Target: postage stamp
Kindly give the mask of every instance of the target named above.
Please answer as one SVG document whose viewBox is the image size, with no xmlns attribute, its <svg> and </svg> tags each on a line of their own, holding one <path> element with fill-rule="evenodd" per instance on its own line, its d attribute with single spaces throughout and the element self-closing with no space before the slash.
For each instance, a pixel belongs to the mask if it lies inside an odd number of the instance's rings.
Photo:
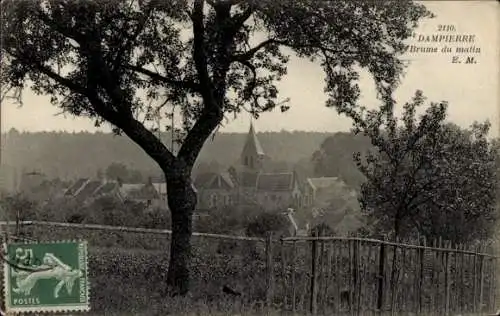
<svg viewBox="0 0 500 316">
<path fill-rule="evenodd" d="M 88 272 L 87 243 L 83 241 L 59 241 L 57 242 L 27 243 L 12 243 L 4 244 L 6 256 L 4 267 L 5 311 L 9 313 L 52 312 L 90 311 Z"/>
</svg>

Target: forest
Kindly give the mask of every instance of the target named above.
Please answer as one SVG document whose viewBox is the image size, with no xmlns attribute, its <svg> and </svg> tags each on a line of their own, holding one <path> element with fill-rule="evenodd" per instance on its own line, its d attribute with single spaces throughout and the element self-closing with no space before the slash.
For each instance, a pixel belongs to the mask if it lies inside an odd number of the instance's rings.
<svg viewBox="0 0 500 316">
<path fill-rule="evenodd" d="M 113 163 L 122 163 L 130 169 L 139 171 L 145 176 L 156 176 L 159 172 L 154 162 L 136 145 L 126 137 L 105 133 L 89 133 L 43 132 L 33 133 L 21 132 L 14 129 L 2 135 L 2 162 L 3 174 L 10 174 L 14 172 L 42 172 L 49 178 L 57 178 L 69 180 L 79 177 L 93 177 Z M 328 137 L 334 136 L 330 147 L 335 146 L 335 156 L 340 160 L 335 163 L 335 169 L 340 172 L 344 170 L 357 170 L 351 156 L 358 151 L 364 152 L 370 144 L 360 136 L 355 136 L 350 133 L 328 133 L 297 131 L 256 133 L 266 154 L 270 159 L 275 169 L 291 169 L 298 165 L 305 175 L 310 176 L 314 175 L 312 160 L 313 155 Z M 197 161 L 198 168 L 226 168 L 237 163 L 246 137 L 246 133 L 218 133 L 214 138 L 207 141 Z M 164 134 L 162 138 L 167 145 L 171 144 L 168 134 Z M 332 175 L 337 171 L 329 170 Z"/>
</svg>

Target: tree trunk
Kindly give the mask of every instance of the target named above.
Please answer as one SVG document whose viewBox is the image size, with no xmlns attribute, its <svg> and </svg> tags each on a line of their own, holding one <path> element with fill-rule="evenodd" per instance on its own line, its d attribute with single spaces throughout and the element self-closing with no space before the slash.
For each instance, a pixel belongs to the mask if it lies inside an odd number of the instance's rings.
<svg viewBox="0 0 500 316">
<path fill-rule="evenodd" d="M 190 280 L 189 265 L 191 253 L 192 217 L 196 204 L 196 193 L 191 184 L 191 180 L 189 175 L 184 175 L 175 178 L 167 179 L 168 204 L 171 212 L 171 226 L 172 234 L 171 238 L 169 266 L 167 276 L 167 293 L 172 296 L 179 295 L 184 295 L 188 293 Z"/>
</svg>

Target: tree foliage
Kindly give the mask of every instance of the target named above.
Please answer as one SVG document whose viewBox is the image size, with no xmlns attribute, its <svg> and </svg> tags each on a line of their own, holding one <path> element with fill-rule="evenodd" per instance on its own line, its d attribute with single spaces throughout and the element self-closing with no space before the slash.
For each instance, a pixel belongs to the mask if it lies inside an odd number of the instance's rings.
<svg viewBox="0 0 500 316">
<path fill-rule="evenodd" d="M 326 223 L 322 222 L 312 227 L 310 232 L 308 233 L 312 236 L 335 236 L 336 234 L 334 230 Z"/>
<path fill-rule="evenodd" d="M 124 183 L 143 183 L 145 179 L 144 180 L 143 176 L 140 171 L 128 168 L 125 164 L 113 162 L 106 169 L 105 174 L 108 179 L 120 181 Z"/>
<path fill-rule="evenodd" d="M 191 137 L 186 136 L 178 154 L 186 152 L 194 137 L 208 136 L 221 121 L 223 113 L 239 112 L 247 106 L 254 115 L 278 106 L 278 92 L 274 83 L 286 73 L 287 56 L 280 47 L 289 47 L 299 56 L 320 61 L 326 73 L 326 91 L 329 95 L 328 105 L 336 105 L 343 111 L 354 105 L 359 94 L 357 66 L 367 68 L 375 78 L 380 93 L 395 84 L 403 65 L 396 57 L 405 50 L 402 41 L 409 36 L 416 22 L 428 13 L 423 6 L 406 1 L 399 2 L 301 1 L 208 1 L 207 8 L 204 1 L 173 1 L 166 3 L 155 1 L 65 1 L 61 0 L 15 1 L 3 0 L 2 62 L 7 79 L 3 82 L 16 88 L 29 85 L 35 92 L 52 96 L 53 103 L 73 114 L 93 117 L 99 123 L 106 120 L 143 146 L 147 146 L 137 133 L 142 125 L 139 119 L 154 120 L 171 106 L 177 105 L 182 111 L 185 132 L 191 131 Z M 257 33 L 267 35 L 265 40 L 249 49 Z M 198 152 L 194 150 L 186 159 L 193 160 Z M 147 134 L 153 144 L 153 135 Z"/>
<path fill-rule="evenodd" d="M 369 138 L 358 135 L 353 135 L 350 133 L 337 133 L 334 135 L 326 138 L 321 144 L 319 149 L 314 152 L 311 158 L 311 162 L 314 167 L 314 174 L 318 177 L 338 177 L 354 188 L 359 189 L 361 185 L 366 179 L 362 173 L 358 170 L 352 160 L 352 152 L 364 152 L 372 148 Z"/>
<path fill-rule="evenodd" d="M 19 221 L 31 220 L 35 217 L 38 204 L 30 199 L 24 195 L 20 193 L 15 193 L 17 194 L 7 195 L 3 197 L 0 203 L 0 221 L 12 221 L 21 220 Z"/>
<path fill-rule="evenodd" d="M 357 124 L 357 128 L 370 138 L 377 151 L 368 153 L 363 160 L 359 153 L 354 156 L 361 172 L 365 175 L 367 182 L 362 185 L 360 201 L 365 212 L 372 218 L 375 231 L 392 234 L 396 236 L 406 236 L 418 233 L 429 238 L 441 237 L 456 242 L 462 242 L 474 239 L 487 237 L 491 231 L 494 221 L 496 193 L 496 161 L 498 157 L 497 149 L 488 140 L 489 123 L 476 123 L 469 129 L 462 129 L 456 125 L 445 122 L 447 102 L 432 103 L 425 109 L 425 113 L 418 119 L 416 114 L 426 101 L 421 91 L 417 91 L 412 101 L 404 105 L 404 112 L 401 119 L 396 118 L 389 107 L 372 112 Z"/>
</svg>

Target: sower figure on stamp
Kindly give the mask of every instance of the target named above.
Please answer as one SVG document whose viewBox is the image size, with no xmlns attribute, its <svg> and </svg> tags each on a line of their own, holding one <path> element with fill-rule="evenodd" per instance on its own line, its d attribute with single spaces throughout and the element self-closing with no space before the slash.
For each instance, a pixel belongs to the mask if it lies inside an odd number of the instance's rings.
<svg viewBox="0 0 500 316">
<path fill-rule="evenodd" d="M 82 276 L 82 272 L 78 270 L 74 270 L 69 266 L 65 264 L 51 253 L 48 253 L 44 256 L 42 265 L 36 266 L 31 266 L 29 271 L 16 271 L 12 268 L 12 274 L 16 279 L 17 287 L 12 289 L 14 292 L 20 294 L 29 295 L 32 289 L 38 280 L 56 278 L 54 279 L 60 280 L 54 289 L 54 297 L 58 299 L 61 288 L 65 285 L 68 293 L 71 293 L 73 287 L 74 281 Z"/>
</svg>

